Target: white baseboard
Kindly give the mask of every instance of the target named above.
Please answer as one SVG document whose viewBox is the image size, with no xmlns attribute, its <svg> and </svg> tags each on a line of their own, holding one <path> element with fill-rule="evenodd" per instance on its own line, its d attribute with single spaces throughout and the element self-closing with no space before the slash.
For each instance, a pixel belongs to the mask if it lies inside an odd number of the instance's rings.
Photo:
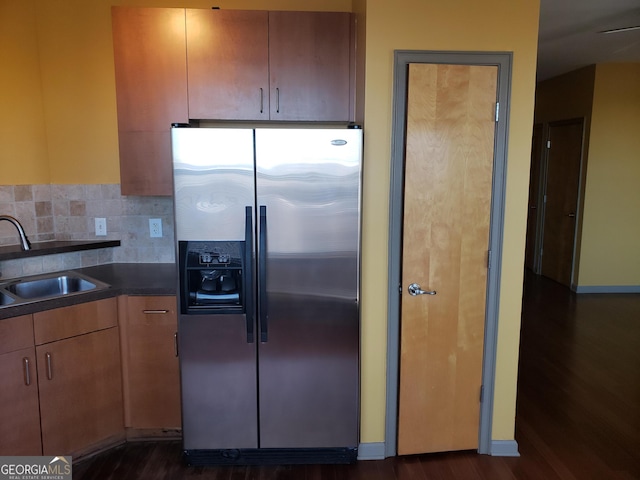
<svg viewBox="0 0 640 480">
<path fill-rule="evenodd" d="M 518 443 L 514 440 L 491 440 L 491 450 L 490 455 L 494 456 L 511 457 L 519 457 L 520 455 L 518 451 Z"/>
<path fill-rule="evenodd" d="M 640 286 L 629 285 L 631 286 L 578 286 L 575 288 L 575 292 L 580 294 L 585 293 L 640 293 Z"/>
<path fill-rule="evenodd" d="M 360 443 L 358 449 L 358 460 L 380 460 L 385 458 L 385 442 L 371 442 L 369 443 Z"/>
</svg>

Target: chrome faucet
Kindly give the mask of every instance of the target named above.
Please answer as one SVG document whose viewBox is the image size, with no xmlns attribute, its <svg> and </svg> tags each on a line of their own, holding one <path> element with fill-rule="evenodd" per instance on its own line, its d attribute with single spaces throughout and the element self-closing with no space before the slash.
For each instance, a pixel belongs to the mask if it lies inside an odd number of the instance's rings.
<svg viewBox="0 0 640 480">
<path fill-rule="evenodd" d="M 0 221 L 4 220 L 8 221 L 14 225 L 18 231 L 20 237 L 21 247 L 23 251 L 31 250 L 31 245 L 20 222 L 15 218 L 11 216 L 7 215 L 0 215 Z"/>
</svg>

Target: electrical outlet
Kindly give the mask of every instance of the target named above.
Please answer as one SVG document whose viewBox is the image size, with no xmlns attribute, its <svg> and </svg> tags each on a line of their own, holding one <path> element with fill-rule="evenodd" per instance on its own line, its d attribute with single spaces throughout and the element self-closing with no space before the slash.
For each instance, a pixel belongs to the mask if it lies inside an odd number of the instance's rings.
<svg viewBox="0 0 640 480">
<path fill-rule="evenodd" d="M 95 218 L 95 232 L 96 236 L 106 236 L 107 234 L 107 229 L 106 218 Z"/>
<path fill-rule="evenodd" d="M 162 220 L 158 218 L 156 219 L 149 219 L 149 223 L 150 237 L 153 238 L 157 238 L 162 237 Z"/>
</svg>

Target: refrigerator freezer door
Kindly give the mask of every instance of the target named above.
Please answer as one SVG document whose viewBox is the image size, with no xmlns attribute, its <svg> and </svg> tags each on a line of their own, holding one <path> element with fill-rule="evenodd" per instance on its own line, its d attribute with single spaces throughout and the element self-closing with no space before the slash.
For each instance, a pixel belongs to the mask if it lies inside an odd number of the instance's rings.
<svg viewBox="0 0 640 480">
<path fill-rule="evenodd" d="M 254 448 L 258 447 L 257 416 L 257 384 L 255 362 L 256 343 L 247 343 L 242 315 L 225 315 L 189 316 L 183 315 L 180 319 L 180 350 L 183 418 L 183 444 L 185 450 Z"/>
<path fill-rule="evenodd" d="M 254 313 L 251 300 L 254 295 L 254 285 L 247 286 L 246 314 L 217 313 L 203 314 L 181 311 L 179 318 L 179 328 L 183 421 L 183 440 L 185 450 L 258 448 L 257 403 L 256 343 L 248 338 L 248 326 L 253 331 Z M 253 212 L 255 203 L 254 156 L 254 133 L 253 129 L 211 128 L 173 128 L 172 133 L 172 145 L 174 158 L 174 189 L 176 240 L 178 244 L 185 241 L 215 245 L 240 242 L 244 245 L 254 245 L 252 227 L 247 227 L 247 211 Z M 207 269 L 216 269 L 206 255 L 216 256 L 216 248 L 205 247 L 199 260 L 204 264 L 195 283 L 201 282 L 202 291 L 214 290 L 208 282 Z M 245 252 L 244 268 L 253 269 L 253 252 Z M 198 294 L 197 289 L 189 293 L 182 284 L 180 295 Z M 184 269 L 184 258 L 179 254 L 180 269 Z M 242 277 L 247 277 L 250 271 L 244 271 Z"/>
<path fill-rule="evenodd" d="M 312 448 L 357 446 L 358 437 L 358 356 L 359 334 L 358 301 L 358 273 L 362 131 L 338 129 L 257 129 L 256 137 L 257 206 L 265 218 L 260 220 L 259 243 L 265 251 L 258 251 L 258 256 L 266 254 L 259 291 L 267 296 L 261 299 L 259 315 L 262 340 L 259 351 L 260 446 L 264 448 Z"/>
<path fill-rule="evenodd" d="M 172 135 L 176 230 L 176 240 L 201 241 L 235 241 L 244 239 L 245 206 L 254 206 L 254 166 L 253 129 L 215 128 L 172 128 Z"/>
</svg>

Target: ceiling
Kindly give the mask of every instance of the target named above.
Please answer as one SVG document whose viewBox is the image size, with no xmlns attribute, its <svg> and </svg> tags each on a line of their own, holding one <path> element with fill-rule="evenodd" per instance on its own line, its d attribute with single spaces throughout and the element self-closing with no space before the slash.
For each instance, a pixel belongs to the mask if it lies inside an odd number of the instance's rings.
<svg viewBox="0 0 640 480">
<path fill-rule="evenodd" d="M 640 62 L 640 29 L 607 34 L 599 33 L 605 30 L 640 26 L 640 0 L 541 0 L 537 78 L 538 82 L 591 64 L 614 62 Z"/>
</svg>

